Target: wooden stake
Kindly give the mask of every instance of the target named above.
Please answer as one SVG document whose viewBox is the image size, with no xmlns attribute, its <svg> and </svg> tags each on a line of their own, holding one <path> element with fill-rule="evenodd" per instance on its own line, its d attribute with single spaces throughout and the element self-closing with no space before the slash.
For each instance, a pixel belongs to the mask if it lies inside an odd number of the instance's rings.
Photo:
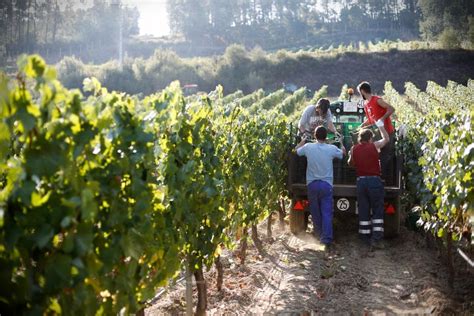
<svg viewBox="0 0 474 316">
<path fill-rule="evenodd" d="M 192 316 L 193 314 L 193 305 L 192 294 L 193 290 L 192 285 L 192 275 L 191 270 L 188 263 L 186 266 L 186 315 L 188 316 Z"/>
<path fill-rule="evenodd" d="M 196 314 L 197 316 L 201 316 L 206 315 L 207 305 L 207 286 L 204 277 L 202 267 L 201 267 L 195 271 L 194 274 L 198 292 L 198 301 L 196 309 Z"/>
</svg>

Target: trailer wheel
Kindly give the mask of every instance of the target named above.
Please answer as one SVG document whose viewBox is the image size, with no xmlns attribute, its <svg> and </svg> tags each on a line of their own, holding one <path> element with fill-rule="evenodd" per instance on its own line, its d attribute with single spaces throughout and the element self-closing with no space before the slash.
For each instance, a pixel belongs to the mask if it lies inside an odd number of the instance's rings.
<svg viewBox="0 0 474 316">
<path fill-rule="evenodd" d="M 399 197 L 395 200 L 396 212 L 393 214 L 385 214 L 384 219 L 384 237 L 387 238 L 394 238 L 398 236 L 399 235 L 400 227 L 400 220 L 401 206 L 400 199 Z"/>
<path fill-rule="evenodd" d="M 293 207 L 295 202 L 296 201 L 292 200 L 289 214 L 290 230 L 294 235 L 298 234 L 306 230 L 306 228 L 307 222 L 305 218 L 305 213 L 307 213 L 303 210 L 294 210 Z"/>
</svg>

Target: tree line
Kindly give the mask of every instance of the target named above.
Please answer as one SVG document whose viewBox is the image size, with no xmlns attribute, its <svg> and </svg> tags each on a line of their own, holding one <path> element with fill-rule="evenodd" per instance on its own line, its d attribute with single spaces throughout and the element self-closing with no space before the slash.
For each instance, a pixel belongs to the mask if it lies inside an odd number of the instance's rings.
<svg viewBox="0 0 474 316">
<path fill-rule="evenodd" d="M 21 53 L 38 52 L 44 55 L 56 54 L 61 50 L 67 50 L 70 55 L 89 50 L 95 53 L 101 50 L 113 57 L 117 50 L 115 45 L 118 41 L 119 33 L 119 23 L 122 27 L 122 36 L 126 38 L 139 33 L 138 25 L 139 13 L 137 9 L 120 5 L 120 1 L 95 0 L 91 1 L 57 0 L 5 0 L 0 2 L 0 27 L 2 31 L 0 35 L 0 55 L 15 56 Z"/>
<path fill-rule="evenodd" d="M 359 33 L 363 37 L 364 32 L 382 31 L 400 34 L 404 32 L 413 36 L 417 36 L 420 12 L 415 0 L 346 0 L 342 1 L 326 0 L 304 0 L 300 1 L 282 0 L 242 0 L 229 2 L 224 0 L 209 0 L 196 2 L 191 0 L 168 0 L 168 10 L 170 18 L 170 27 L 173 32 L 183 34 L 186 38 L 198 40 L 204 38 L 211 38 L 224 41 L 237 41 L 243 43 L 261 42 L 276 43 L 283 41 L 310 40 L 324 34 L 345 33 Z"/>
<path fill-rule="evenodd" d="M 420 35 L 427 39 L 437 38 L 445 29 L 453 29 L 464 38 L 472 37 L 473 27 L 474 2 L 467 0 L 455 0 L 451 1 L 433 0 L 306 0 L 299 1 L 285 0 L 241 0 L 237 1 L 215 0 L 196 1 L 190 0 L 168 0 L 168 8 L 170 28 L 174 34 L 181 34 L 190 41 L 211 41 L 227 44 L 236 42 L 249 45 L 257 44 L 263 47 L 280 43 L 296 44 L 295 43 L 324 41 L 324 36 L 329 36 L 329 41 L 346 41 L 372 40 L 376 37 L 387 38 L 416 38 Z M 343 34 L 349 34 L 345 39 Z"/>
<path fill-rule="evenodd" d="M 140 14 L 137 8 L 125 6 L 122 0 L 2 0 L 0 6 L 0 64 L 4 64 L 6 57 L 14 59 L 21 53 L 39 53 L 52 63 L 73 54 L 86 62 L 101 63 L 118 57 L 119 38 L 123 38 L 125 51 L 135 57 L 148 57 L 158 48 L 179 51 L 189 51 L 187 55 L 211 55 L 234 43 L 241 44 L 249 48 L 259 46 L 267 50 L 299 48 L 306 45 L 327 47 L 334 45 L 393 39 L 409 40 L 421 37 L 427 40 L 440 40 L 446 43 L 445 47 L 474 47 L 474 0 L 340 0 L 238 0 L 234 1 L 222 0 L 168 0 L 167 5 L 172 41 L 149 41 L 132 37 L 139 34 L 138 22 Z"/>
</svg>

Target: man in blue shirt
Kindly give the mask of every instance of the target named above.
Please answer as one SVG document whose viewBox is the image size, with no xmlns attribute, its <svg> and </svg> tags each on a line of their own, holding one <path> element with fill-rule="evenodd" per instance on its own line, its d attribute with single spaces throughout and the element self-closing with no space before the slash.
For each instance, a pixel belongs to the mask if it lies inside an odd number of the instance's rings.
<svg viewBox="0 0 474 316">
<path fill-rule="evenodd" d="M 319 126 L 315 131 L 316 143 L 305 143 L 305 137 L 296 147 L 296 151 L 299 156 L 307 156 L 307 161 L 306 180 L 307 184 L 309 204 L 314 227 L 320 235 L 321 242 L 325 245 L 328 251 L 333 240 L 333 229 L 332 225 L 333 215 L 333 158 L 342 159 L 346 152 L 344 146 L 340 149 L 335 146 L 326 143 L 327 131 L 325 127 Z"/>
</svg>

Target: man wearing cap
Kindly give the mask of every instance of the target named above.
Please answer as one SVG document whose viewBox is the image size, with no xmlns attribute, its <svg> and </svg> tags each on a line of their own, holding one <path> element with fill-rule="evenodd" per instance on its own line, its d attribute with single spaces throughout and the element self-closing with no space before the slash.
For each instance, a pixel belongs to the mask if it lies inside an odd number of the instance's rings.
<svg viewBox="0 0 474 316">
<path fill-rule="evenodd" d="M 361 238 L 371 249 L 383 247 L 382 241 L 384 233 L 384 186 L 381 179 L 381 169 L 379 157 L 379 152 L 389 141 L 389 136 L 382 121 L 377 121 L 376 124 L 382 134 L 382 139 L 378 141 L 373 141 L 374 136 L 371 130 L 367 129 L 363 129 L 359 134 L 359 143 L 353 146 L 350 151 L 349 156 L 348 163 L 356 168 L 357 180 L 357 193 L 359 224 L 359 234 Z M 372 209 L 372 218 L 370 215 Z"/>
</svg>

